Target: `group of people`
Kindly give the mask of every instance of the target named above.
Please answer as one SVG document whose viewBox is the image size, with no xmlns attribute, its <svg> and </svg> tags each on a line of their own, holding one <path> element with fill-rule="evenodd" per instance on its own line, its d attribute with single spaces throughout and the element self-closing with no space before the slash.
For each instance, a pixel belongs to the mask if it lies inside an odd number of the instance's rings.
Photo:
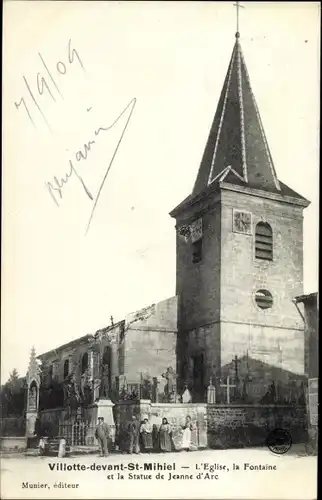
<svg viewBox="0 0 322 500">
<path fill-rule="evenodd" d="M 166 417 L 163 418 L 160 426 L 152 425 L 147 417 L 141 423 L 134 414 L 131 420 L 120 429 L 117 438 L 117 444 L 121 452 L 133 454 L 131 453 L 168 452 L 175 451 L 172 429 Z M 99 417 L 95 435 L 100 444 L 101 450 L 101 456 L 107 456 L 108 452 L 108 443 L 110 439 L 110 428 L 104 421 L 104 417 Z M 182 427 L 181 442 L 180 450 L 191 450 L 191 435 L 193 428 L 191 417 L 187 416 L 185 423 Z"/>
</svg>

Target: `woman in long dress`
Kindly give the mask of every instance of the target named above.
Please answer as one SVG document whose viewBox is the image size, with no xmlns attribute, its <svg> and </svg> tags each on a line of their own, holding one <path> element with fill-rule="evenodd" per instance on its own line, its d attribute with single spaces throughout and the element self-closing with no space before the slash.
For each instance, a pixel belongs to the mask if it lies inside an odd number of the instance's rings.
<svg viewBox="0 0 322 500">
<path fill-rule="evenodd" d="M 166 417 L 162 418 L 162 423 L 159 430 L 159 442 L 160 450 L 163 452 L 171 452 L 172 444 L 171 438 L 172 434 L 171 428 Z"/>
<path fill-rule="evenodd" d="M 191 432 L 193 428 L 190 416 L 187 416 L 186 419 L 185 425 L 181 428 L 183 428 L 182 442 L 181 447 L 184 451 L 185 450 L 189 451 L 191 447 Z"/>
<path fill-rule="evenodd" d="M 147 452 L 151 451 L 153 447 L 152 432 L 152 427 L 147 418 L 145 418 L 140 428 L 141 440 L 142 438 L 143 451 Z"/>
</svg>

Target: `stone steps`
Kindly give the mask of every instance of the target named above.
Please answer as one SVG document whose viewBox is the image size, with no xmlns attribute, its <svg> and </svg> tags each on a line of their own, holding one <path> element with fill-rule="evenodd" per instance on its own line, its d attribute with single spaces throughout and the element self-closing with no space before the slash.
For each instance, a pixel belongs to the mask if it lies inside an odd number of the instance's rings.
<svg viewBox="0 0 322 500">
<path fill-rule="evenodd" d="M 94 446 L 71 446 L 70 449 L 70 453 L 71 455 L 96 454 L 100 451 L 98 447 Z"/>
<path fill-rule="evenodd" d="M 26 455 L 24 456 L 39 456 L 39 450 L 36 448 L 30 448 L 26 450 L 24 454 Z"/>
</svg>

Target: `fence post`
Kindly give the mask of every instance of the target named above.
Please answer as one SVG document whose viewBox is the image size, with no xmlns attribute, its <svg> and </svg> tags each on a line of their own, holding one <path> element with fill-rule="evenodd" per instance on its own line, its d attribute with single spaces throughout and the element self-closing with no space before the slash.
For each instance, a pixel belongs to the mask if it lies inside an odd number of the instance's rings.
<svg viewBox="0 0 322 500">
<path fill-rule="evenodd" d="M 199 450 L 200 440 L 199 425 L 198 419 L 196 422 L 197 432 L 197 444 Z"/>
</svg>

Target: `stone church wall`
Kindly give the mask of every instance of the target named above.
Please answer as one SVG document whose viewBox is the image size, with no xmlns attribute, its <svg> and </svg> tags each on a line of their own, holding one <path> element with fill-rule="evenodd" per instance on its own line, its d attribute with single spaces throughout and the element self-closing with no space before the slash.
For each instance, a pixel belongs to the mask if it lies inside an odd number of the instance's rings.
<svg viewBox="0 0 322 500">
<path fill-rule="evenodd" d="M 203 214 L 202 262 L 196 264 L 192 262 L 192 244 L 190 240 L 186 242 L 182 236 L 177 233 L 177 287 L 176 292 L 180 298 L 179 301 L 179 327 L 180 331 L 185 332 L 195 328 L 199 325 L 207 325 L 219 320 L 220 316 L 220 212 L 219 203 L 214 208 Z M 177 221 L 178 228 L 183 224 L 191 222 L 197 218 L 196 214 L 188 213 L 183 221 Z M 201 205 L 200 206 L 200 214 L 206 208 Z"/>
<path fill-rule="evenodd" d="M 221 364 L 222 366 L 230 362 L 235 355 L 242 358 L 248 350 L 249 356 L 260 360 L 268 364 L 279 367 L 297 374 L 304 374 L 304 337 L 302 331 L 289 329 L 280 329 L 268 326 L 251 325 L 228 322 L 221 325 Z"/>
<path fill-rule="evenodd" d="M 228 321 L 249 322 L 253 324 L 299 329 L 303 328 L 298 314 L 291 299 L 302 293 L 303 285 L 303 225 L 302 208 L 244 194 L 225 191 L 222 198 L 222 214 L 221 257 L 222 261 L 221 274 L 221 320 Z M 255 258 L 255 225 L 262 220 L 269 223 L 272 229 L 273 241 L 273 261 L 267 261 Z M 234 209 L 250 211 L 253 215 L 253 235 L 238 234 L 232 231 L 232 215 Z M 273 308 L 265 310 L 258 309 L 254 300 L 254 293 L 261 288 L 267 288 L 273 296 Z"/>
<path fill-rule="evenodd" d="M 196 377 L 193 371 L 193 357 L 199 354 L 203 354 L 204 358 L 204 371 L 203 376 L 204 388 L 208 385 L 210 377 L 214 377 L 219 374 L 221 362 L 220 323 L 216 323 L 204 326 L 187 332 L 188 346 L 186 353 L 188 373 L 186 381 L 193 392 Z"/>
<path fill-rule="evenodd" d="M 234 192 L 224 191 L 222 201 L 222 224 L 221 313 L 221 366 L 230 361 L 232 355 L 243 356 L 248 349 L 249 355 L 296 373 L 304 373 L 304 343 L 303 326 L 292 300 L 296 295 L 301 293 L 303 284 L 302 208 L 281 203 L 271 200 Z M 261 219 L 269 223 L 273 233 L 273 261 L 256 260 L 254 252 L 254 234 L 256 225 Z M 233 208 L 253 212 L 253 235 L 238 234 L 232 231 L 232 218 Z M 273 298 L 273 306 L 269 309 L 260 309 L 255 302 L 255 292 L 260 289 L 268 289 Z M 282 350 L 278 354 L 278 344 Z"/>
<path fill-rule="evenodd" d="M 177 297 L 173 297 L 127 316 L 125 325 L 125 329 L 123 353 L 124 373 L 128 383 L 139 382 L 141 374 L 153 377 L 160 377 L 170 366 L 176 371 L 176 352 L 177 330 Z"/>
</svg>

